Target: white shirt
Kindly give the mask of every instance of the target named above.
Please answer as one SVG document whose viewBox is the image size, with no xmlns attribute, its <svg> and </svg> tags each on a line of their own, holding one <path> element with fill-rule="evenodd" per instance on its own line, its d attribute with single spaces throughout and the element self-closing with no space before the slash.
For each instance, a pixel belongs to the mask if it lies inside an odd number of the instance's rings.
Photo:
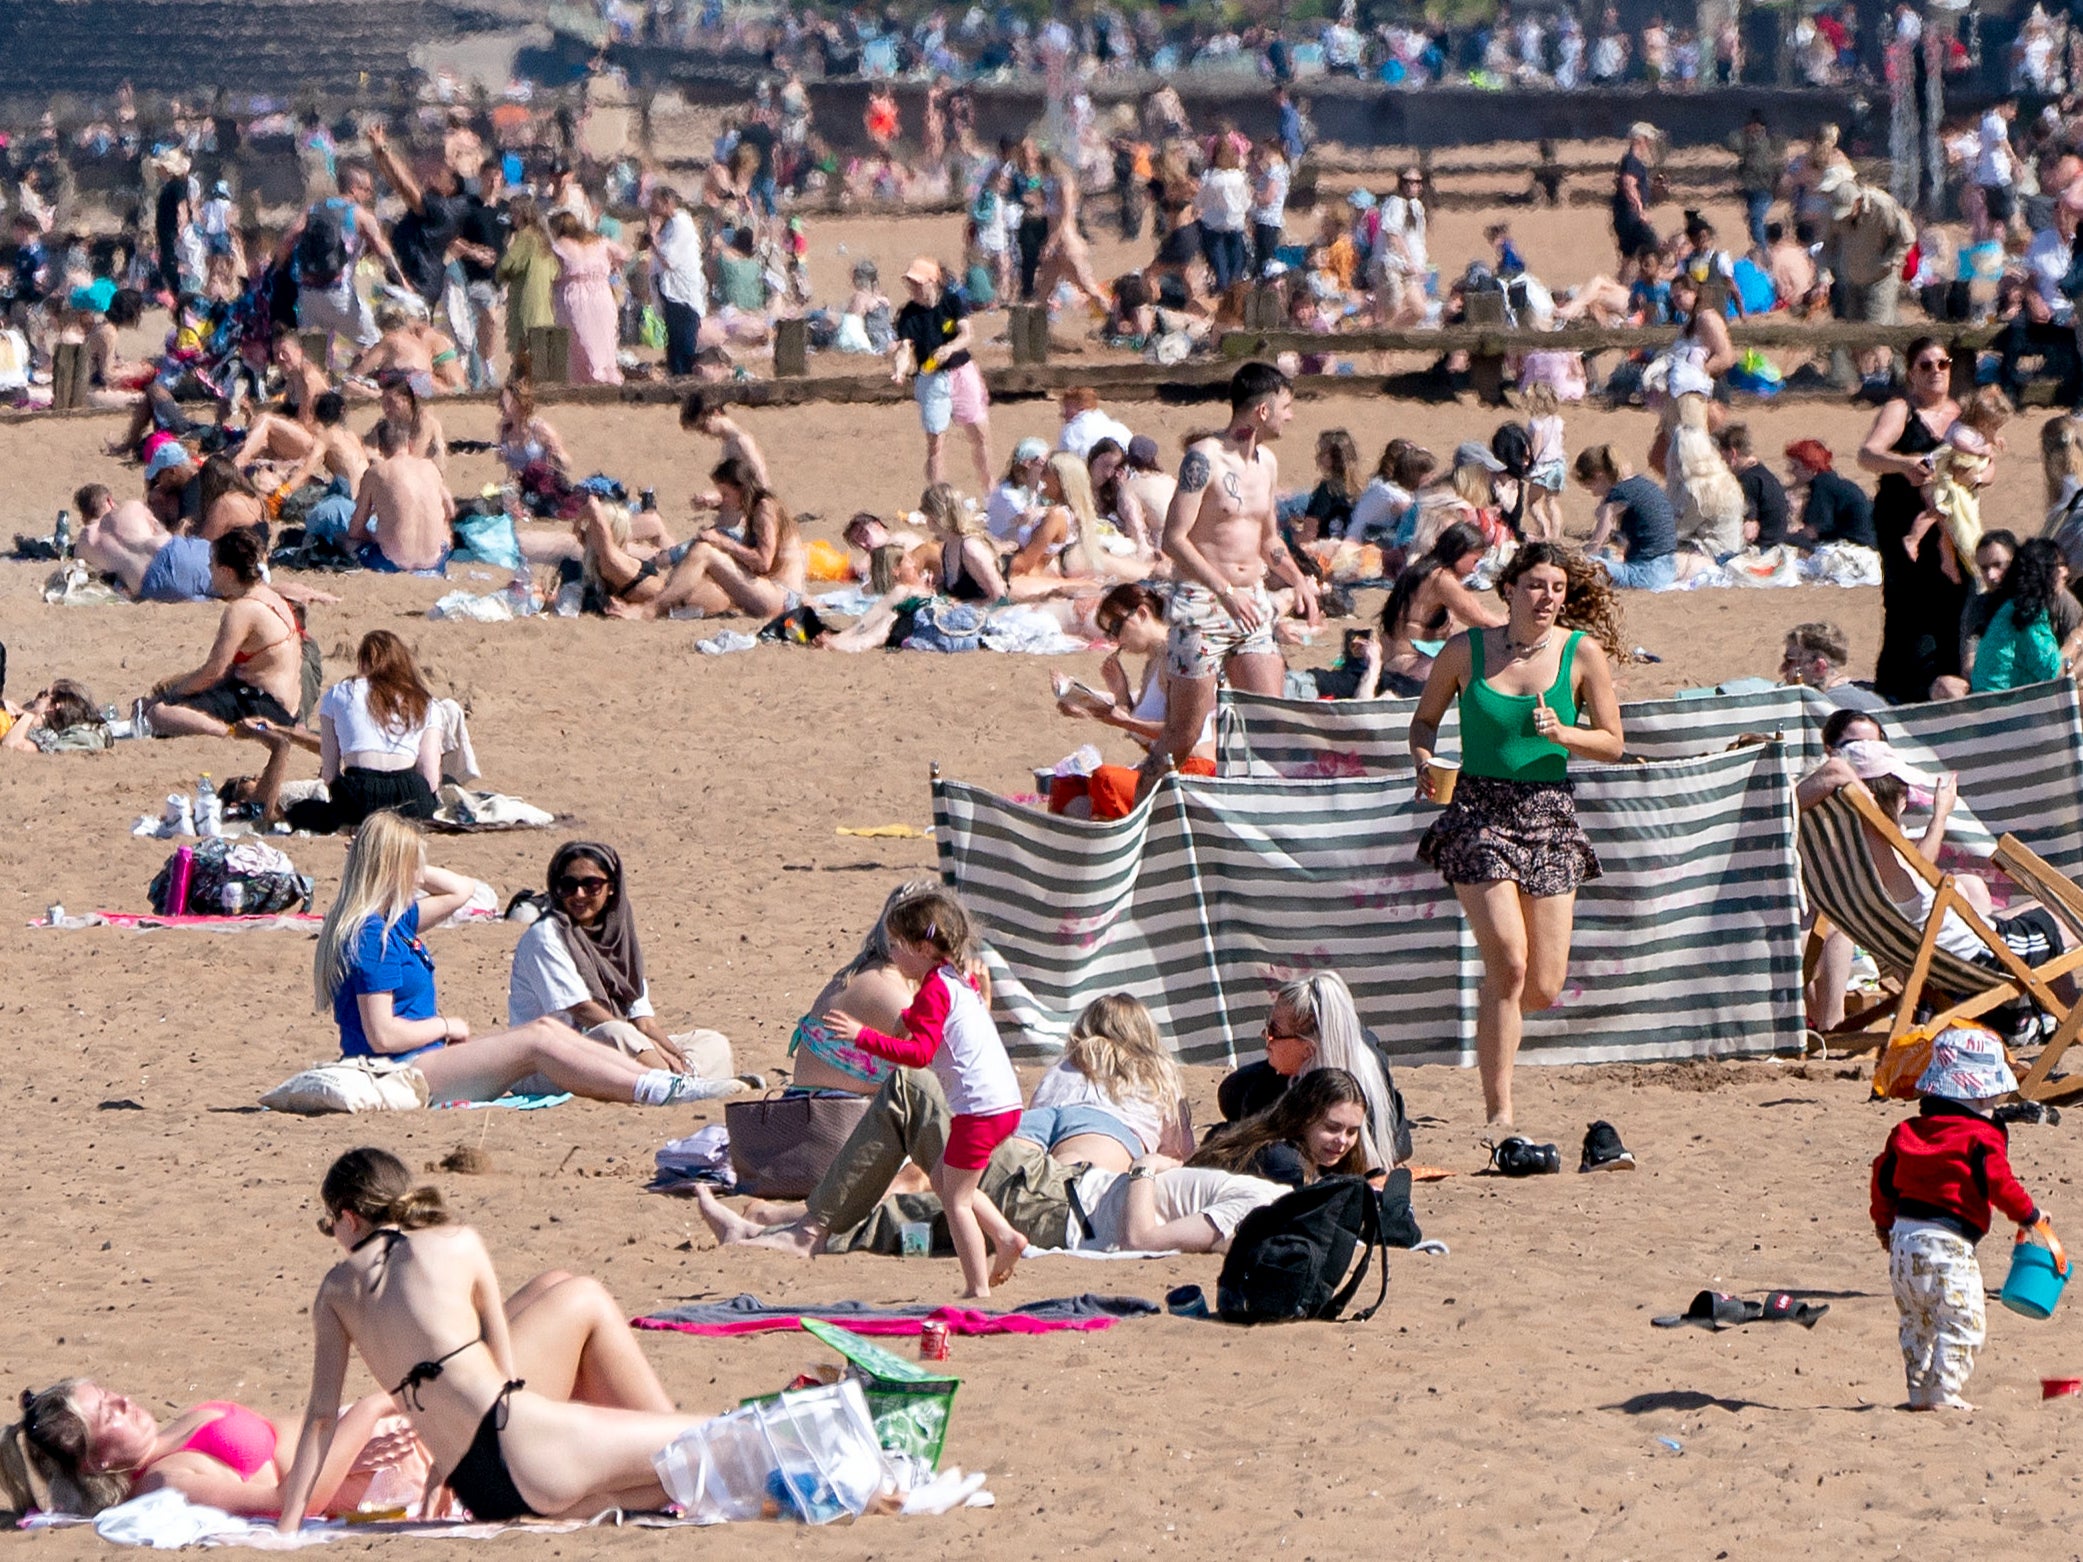
<svg viewBox="0 0 2083 1562">
<path fill-rule="evenodd" d="M 2009 186 L 2013 181 L 2013 165 L 2007 124 L 1999 113 L 1992 109 L 1980 121 L 1974 179 L 1981 186 Z"/>
<path fill-rule="evenodd" d="M 1252 202 L 1249 186 L 1242 169 L 1210 168 L 1203 174 L 1196 200 L 1196 211 L 1203 229 L 1219 232 L 1243 232 Z"/>
<path fill-rule="evenodd" d="M 516 946 L 510 979 L 507 1023 L 510 1029 L 546 1016 L 569 1021 L 571 1010 L 593 998 L 581 977 L 559 927 L 547 916 L 531 924 Z M 630 1020 L 653 1016 L 647 984 L 626 1011 Z"/>
<path fill-rule="evenodd" d="M 683 209 L 675 211 L 659 230 L 653 247 L 652 272 L 659 295 L 665 300 L 691 308 L 698 314 L 708 313 L 702 246 L 697 228 L 690 214 Z"/>
<path fill-rule="evenodd" d="M 1155 1177 L 1154 1197 L 1157 1221 L 1165 1224 L 1197 1214 L 1208 1220 L 1224 1250 L 1244 1216 L 1291 1191 L 1272 1181 L 1208 1168 L 1191 1167 L 1166 1170 Z M 1072 1218 L 1065 1245 L 1073 1249 L 1120 1250 L 1126 1246 L 1126 1203 L 1131 1177 L 1095 1166 L 1077 1179 L 1078 1206 L 1087 1212 L 1091 1229 L 1089 1237 L 1079 1219 Z"/>
<path fill-rule="evenodd" d="M 354 754 L 382 755 L 410 761 L 417 758 L 426 726 L 426 718 L 407 728 L 379 725 L 368 709 L 367 679 L 359 677 L 335 684 L 320 701 L 319 716 L 333 720 L 337 750 L 342 757 Z"/>
<path fill-rule="evenodd" d="M 942 1084 L 951 1112 L 956 1115 L 987 1116 L 1020 1109 L 1023 1103 L 1019 1082 L 996 1028 L 980 996 L 959 973 L 944 965 L 927 978 L 920 995 L 926 997 L 926 988 L 938 982 L 945 991 L 949 1006 L 941 1027 L 940 1039 L 928 1065 Z"/>
<path fill-rule="evenodd" d="M 2067 274 L 2073 255 L 2073 244 L 2050 226 L 2035 233 L 2025 256 L 2025 269 L 2037 294 L 2052 311 L 2055 323 L 2066 324 L 2073 318 L 2073 303 L 2060 292 L 2060 283 Z"/>
<path fill-rule="evenodd" d="M 1137 1095 L 1124 1099 L 1106 1094 L 1094 1081 L 1065 1062 L 1059 1062 L 1039 1079 L 1029 1104 L 1031 1108 L 1092 1106 L 1116 1118 L 1141 1140 L 1143 1154 L 1157 1153 L 1170 1123 L 1176 1120 L 1176 1110 L 1169 1114 L 1160 1105 Z"/>
<path fill-rule="evenodd" d="M 1381 204 L 1381 233 L 1385 245 L 1392 236 L 1401 237 L 1403 250 L 1408 256 L 1407 264 L 1390 248 L 1387 262 L 1392 269 L 1405 270 L 1415 275 L 1423 275 L 1429 268 L 1426 234 L 1426 214 L 1421 200 L 1399 195 L 1387 197 Z"/>
<path fill-rule="evenodd" d="M 1410 493 L 1378 477 L 1369 482 L 1355 501 L 1348 522 L 1346 538 L 1356 541 L 1385 540 L 1392 536 L 1413 500 Z"/>
<path fill-rule="evenodd" d="M 1002 481 L 991 491 L 986 503 L 986 525 L 992 537 L 999 542 L 1018 542 L 1029 512 L 1038 504 L 1037 495 L 1031 490 L 1016 484 Z"/>
<path fill-rule="evenodd" d="M 1092 446 L 1102 439 L 1113 439 L 1125 452 L 1134 437 L 1129 429 L 1102 409 L 1095 408 L 1080 412 L 1063 424 L 1059 434 L 1058 448 L 1083 460 L 1087 457 Z"/>
<path fill-rule="evenodd" d="M 1291 183 L 1291 174 L 1285 159 L 1270 162 L 1262 172 L 1251 215 L 1253 225 L 1279 227 L 1284 225 L 1284 210 Z"/>
</svg>

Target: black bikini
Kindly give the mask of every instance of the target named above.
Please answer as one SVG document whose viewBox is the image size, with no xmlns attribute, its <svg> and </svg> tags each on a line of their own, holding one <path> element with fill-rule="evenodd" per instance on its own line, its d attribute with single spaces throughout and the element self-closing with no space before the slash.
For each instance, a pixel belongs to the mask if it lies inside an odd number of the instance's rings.
<svg viewBox="0 0 2083 1562">
<path fill-rule="evenodd" d="M 506 1426 L 511 1395 L 525 1386 L 525 1380 L 509 1380 L 486 1411 L 467 1450 L 443 1482 L 478 1522 L 497 1523 L 540 1515 L 527 1504 L 510 1477 L 499 1436 Z M 393 1397 L 415 1409 L 422 1409 L 420 1389 L 442 1377 L 446 1362 L 485 1340 L 483 1333 L 439 1357 L 415 1364 L 392 1392 Z M 387 1237 L 386 1250 L 406 1237 L 394 1228 L 380 1228 L 354 1245 L 352 1251 L 379 1237 Z"/>
</svg>

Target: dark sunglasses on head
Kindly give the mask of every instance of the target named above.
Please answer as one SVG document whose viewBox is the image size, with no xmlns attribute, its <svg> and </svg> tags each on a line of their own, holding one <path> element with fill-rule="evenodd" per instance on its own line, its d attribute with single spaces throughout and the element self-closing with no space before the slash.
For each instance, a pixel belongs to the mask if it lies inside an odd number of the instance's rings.
<svg viewBox="0 0 2083 1562">
<path fill-rule="evenodd" d="M 566 875 L 557 880 L 555 886 L 557 893 L 567 896 L 582 893 L 592 893 L 604 890 L 611 881 L 605 877 L 581 877 Z"/>
</svg>

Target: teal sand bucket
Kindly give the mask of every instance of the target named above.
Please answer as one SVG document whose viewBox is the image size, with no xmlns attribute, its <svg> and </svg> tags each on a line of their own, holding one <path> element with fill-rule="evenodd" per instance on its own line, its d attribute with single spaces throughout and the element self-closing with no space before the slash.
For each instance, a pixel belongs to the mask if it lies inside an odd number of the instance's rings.
<svg viewBox="0 0 2083 1562">
<path fill-rule="evenodd" d="M 2026 1241 L 2014 1245 L 2009 1273 L 2000 1295 L 2001 1303 L 2012 1311 L 2033 1320 L 2044 1320 L 2051 1316 L 2067 1283 L 2067 1277 L 2057 1270 L 2052 1252 L 2038 1243 Z"/>
</svg>

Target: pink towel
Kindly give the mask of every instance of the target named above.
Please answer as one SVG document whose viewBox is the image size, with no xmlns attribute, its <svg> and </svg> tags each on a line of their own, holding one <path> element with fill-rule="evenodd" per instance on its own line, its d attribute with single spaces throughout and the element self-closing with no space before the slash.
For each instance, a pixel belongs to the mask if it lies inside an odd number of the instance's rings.
<svg viewBox="0 0 2083 1562">
<path fill-rule="evenodd" d="M 925 1317 L 860 1317 L 844 1313 L 771 1316 L 724 1322 L 687 1322 L 659 1317 L 632 1318 L 633 1328 L 678 1332 L 711 1337 L 751 1335 L 768 1332 L 800 1330 L 803 1316 L 829 1321 L 863 1336 L 917 1336 L 927 1320 L 944 1323 L 953 1334 L 972 1336 L 999 1334 L 1039 1335 L 1052 1332 L 1104 1330 L 1118 1321 L 1110 1316 L 1063 1319 L 1046 1319 L 1018 1313 L 989 1313 L 966 1307 L 942 1306 Z"/>
</svg>

